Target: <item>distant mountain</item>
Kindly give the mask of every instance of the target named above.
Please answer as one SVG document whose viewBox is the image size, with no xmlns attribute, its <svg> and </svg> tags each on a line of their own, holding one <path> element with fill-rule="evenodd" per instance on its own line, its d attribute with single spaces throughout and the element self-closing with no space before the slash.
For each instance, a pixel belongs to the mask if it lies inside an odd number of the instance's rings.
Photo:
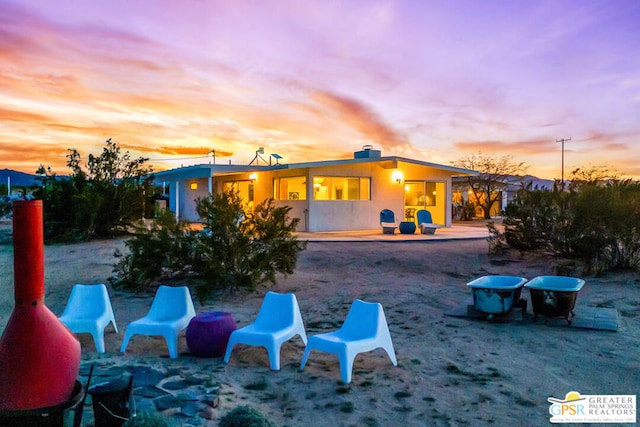
<svg viewBox="0 0 640 427">
<path fill-rule="evenodd" d="M 10 178 L 10 184 L 13 188 L 15 186 L 28 187 L 36 184 L 37 175 L 33 174 L 30 174 L 5 168 L 5 169 L 0 170 L 0 184 L 8 184 Z"/>
</svg>

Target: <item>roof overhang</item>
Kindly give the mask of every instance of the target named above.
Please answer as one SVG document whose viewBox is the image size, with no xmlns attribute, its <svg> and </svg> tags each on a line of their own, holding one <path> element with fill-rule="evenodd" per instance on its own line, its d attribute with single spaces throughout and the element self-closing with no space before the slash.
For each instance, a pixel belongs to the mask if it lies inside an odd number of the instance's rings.
<svg viewBox="0 0 640 427">
<path fill-rule="evenodd" d="M 167 181 L 184 179 L 203 178 L 207 178 L 213 176 L 232 175 L 244 173 L 279 170 L 309 169 L 313 168 L 339 166 L 345 166 L 361 164 L 376 164 L 385 169 L 393 169 L 398 168 L 400 163 L 405 163 L 432 168 L 449 172 L 453 176 L 470 176 L 479 175 L 478 171 L 461 168 L 401 157 L 393 156 L 388 157 L 366 158 L 358 158 L 335 160 L 308 162 L 262 166 L 254 165 L 223 165 L 205 164 L 188 166 L 154 173 L 154 177 L 158 180 Z"/>
</svg>

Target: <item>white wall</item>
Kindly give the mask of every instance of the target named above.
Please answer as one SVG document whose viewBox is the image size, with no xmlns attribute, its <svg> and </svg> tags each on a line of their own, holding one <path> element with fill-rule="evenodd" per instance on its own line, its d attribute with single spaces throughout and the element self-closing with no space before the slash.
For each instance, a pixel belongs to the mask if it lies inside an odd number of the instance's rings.
<svg viewBox="0 0 640 427">
<path fill-rule="evenodd" d="M 394 183 L 391 176 L 395 168 L 388 169 L 382 168 L 382 163 L 366 163 L 354 165 L 316 168 L 311 170 L 311 181 L 313 176 L 339 176 L 368 177 L 371 181 L 371 200 L 348 201 L 344 200 L 309 200 L 309 231 L 346 230 L 363 230 L 379 228 L 380 219 L 379 214 L 382 209 L 391 209 L 395 213 L 397 221 L 401 221 L 403 216 L 403 206 L 404 200 L 403 185 Z"/>
<path fill-rule="evenodd" d="M 388 160 L 379 162 L 366 162 L 347 165 L 338 165 L 296 169 L 277 169 L 258 172 L 254 185 L 254 200 L 256 204 L 273 197 L 273 177 L 307 176 L 307 200 L 292 200 L 274 201 L 276 206 L 291 206 L 290 216 L 300 218 L 298 231 L 307 231 L 373 230 L 379 228 L 379 214 L 382 209 L 391 209 L 395 214 L 397 223 L 404 219 L 404 180 L 427 181 L 437 181 L 437 206 L 429 208 L 436 223 L 451 227 L 451 181 L 450 172 L 437 168 L 399 161 Z M 371 200 L 313 200 L 313 176 L 368 177 L 371 181 Z M 200 221 L 195 209 L 195 198 L 209 196 L 209 177 L 200 178 L 185 178 L 179 182 L 178 205 L 180 219 L 188 221 Z M 249 180 L 249 173 L 233 173 L 214 177 L 214 192 L 222 191 L 222 181 Z M 171 195 L 169 208 L 175 212 L 176 181 L 168 181 Z M 404 177 L 402 183 L 395 182 L 391 175 L 397 170 L 401 171 Z M 195 191 L 189 187 L 192 182 L 198 183 L 198 187 Z M 440 191 L 441 185 L 445 185 L 445 191 Z"/>
<path fill-rule="evenodd" d="M 209 196 L 209 180 L 206 178 L 190 178 L 179 182 L 179 219 L 191 222 L 198 222 L 202 221 L 196 211 L 195 199 Z M 191 184 L 193 183 L 197 184 L 197 189 L 191 189 Z M 175 182 L 170 190 L 174 190 Z M 175 213 L 175 206 L 171 208 Z"/>
</svg>

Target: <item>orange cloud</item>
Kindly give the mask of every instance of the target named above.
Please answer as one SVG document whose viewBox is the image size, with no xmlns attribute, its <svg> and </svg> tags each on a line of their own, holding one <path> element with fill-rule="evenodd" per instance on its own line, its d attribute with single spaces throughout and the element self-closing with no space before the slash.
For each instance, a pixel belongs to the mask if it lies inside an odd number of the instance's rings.
<svg viewBox="0 0 640 427">
<path fill-rule="evenodd" d="M 226 157 L 233 156 L 235 152 L 222 150 L 209 147 L 199 146 L 161 146 L 153 149 L 152 152 L 160 154 L 171 155 L 194 156 L 206 156 L 213 150 L 218 157 Z M 141 151 L 144 150 L 149 152 L 150 151 L 149 147 L 143 146 L 135 146 L 131 148 Z"/>
<path fill-rule="evenodd" d="M 29 123 L 36 122 L 49 122 L 53 121 L 50 117 L 35 113 L 21 111 L 8 109 L 0 108 L 0 121 L 23 122 Z"/>
<path fill-rule="evenodd" d="M 326 113 L 335 115 L 339 121 L 345 123 L 355 129 L 366 139 L 377 146 L 392 150 L 409 144 L 404 137 L 387 124 L 364 104 L 354 99 L 325 91 L 318 90 L 312 93 L 313 99 L 321 105 L 330 109 Z"/>
</svg>

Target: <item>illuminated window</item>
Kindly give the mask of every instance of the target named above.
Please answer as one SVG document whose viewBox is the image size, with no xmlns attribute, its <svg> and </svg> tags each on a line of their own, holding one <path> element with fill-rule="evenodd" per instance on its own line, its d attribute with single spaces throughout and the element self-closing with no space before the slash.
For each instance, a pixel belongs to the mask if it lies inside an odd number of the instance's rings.
<svg viewBox="0 0 640 427">
<path fill-rule="evenodd" d="M 405 206 L 414 207 L 418 209 L 431 206 L 438 206 L 438 192 L 440 192 L 440 198 L 444 193 L 444 184 L 439 182 L 419 181 L 409 181 L 405 183 Z"/>
<path fill-rule="evenodd" d="M 360 177 L 332 177 L 316 176 L 314 179 L 314 200 L 370 200 L 370 178 Z"/>
<path fill-rule="evenodd" d="M 307 179 L 303 176 L 297 176 L 295 177 L 283 177 L 274 179 L 274 200 L 307 200 L 306 185 Z"/>
</svg>

